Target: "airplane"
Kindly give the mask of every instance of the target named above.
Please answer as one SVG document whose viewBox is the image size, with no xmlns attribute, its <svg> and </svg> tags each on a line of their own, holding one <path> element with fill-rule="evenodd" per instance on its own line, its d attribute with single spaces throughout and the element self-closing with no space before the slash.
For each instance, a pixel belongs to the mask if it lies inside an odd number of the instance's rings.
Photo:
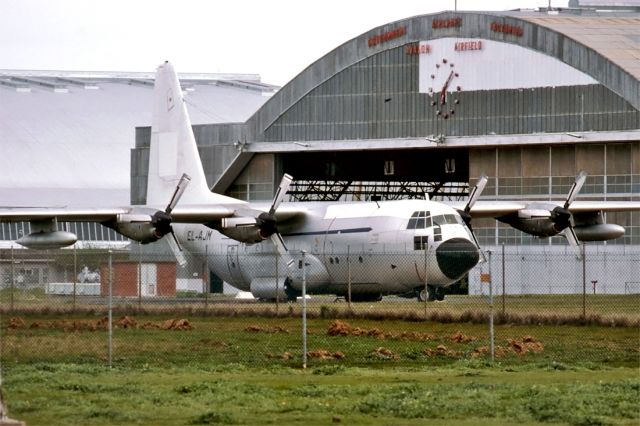
<svg viewBox="0 0 640 426">
<path fill-rule="evenodd" d="M 77 238 L 74 234 L 58 229 L 58 221 L 98 222 L 143 245 L 166 238 L 179 264 L 185 264 L 184 251 L 207 263 L 209 269 L 226 282 L 241 290 L 250 291 L 256 298 L 292 300 L 299 296 L 304 282 L 307 294 L 332 294 L 348 297 L 353 301 L 378 301 L 383 295 L 413 293 L 421 300 L 443 300 L 445 288 L 458 281 L 484 258 L 471 227 L 473 217 L 493 217 L 527 233 L 542 237 L 564 234 L 570 243 L 615 238 L 625 233 L 622 226 L 604 223 L 601 212 L 640 210 L 640 202 L 575 202 L 586 176 L 583 172 L 578 176 L 565 202 L 533 202 L 477 201 L 488 180 L 482 176 L 465 203 L 447 204 L 426 199 L 365 202 L 320 202 L 290 203 L 282 202 L 293 177 L 285 174 L 271 203 L 253 203 L 214 193 L 208 187 L 176 72 L 168 61 L 158 67 L 155 79 L 147 193 L 147 204 L 112 208 L 0 208 L 0 222 L 30 221 L 31 233 L 15 241 L 28 248 L 53 249 L 73 245 Z"/>
</svg>

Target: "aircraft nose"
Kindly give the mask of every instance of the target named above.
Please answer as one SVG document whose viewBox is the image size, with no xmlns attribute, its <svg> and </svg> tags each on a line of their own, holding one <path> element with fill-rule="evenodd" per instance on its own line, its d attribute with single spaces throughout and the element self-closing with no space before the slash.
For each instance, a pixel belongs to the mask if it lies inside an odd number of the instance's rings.
<svg viewBox="0 0 640 426">
<path fill-rule="evenodd" d="M 453 238 L 440 244 L 436 250 L 436 258 L 440 269 L 444 275 L 452 279 L 458 278 L 476 265 L 479 260 L 479 253 L 476 245 L 468 240 L 461 238 Z"/>
</svg>

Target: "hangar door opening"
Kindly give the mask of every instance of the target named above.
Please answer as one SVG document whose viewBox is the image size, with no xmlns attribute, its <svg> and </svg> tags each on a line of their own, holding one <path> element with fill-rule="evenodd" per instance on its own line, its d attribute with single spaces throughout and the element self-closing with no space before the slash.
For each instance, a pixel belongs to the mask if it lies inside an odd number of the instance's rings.
<svg viewBox="0 0 640 426">
<path fill-rule="evenodd" d="M 297 153 L 281 154 L 280 158 L 283 172 L 291 174 L 295 180 L 288 192 L 292 200 L 307 201 L 317 200 L 332 201 L 365 201 L 422 198 L 427 194 L 433 199 L 446 199 L 459 200 L 467 196 L 469 179 L 469 150 L 465 148 L 439 148 L 435 149 L 416 149 L 394 150 Z"/>
</svg>

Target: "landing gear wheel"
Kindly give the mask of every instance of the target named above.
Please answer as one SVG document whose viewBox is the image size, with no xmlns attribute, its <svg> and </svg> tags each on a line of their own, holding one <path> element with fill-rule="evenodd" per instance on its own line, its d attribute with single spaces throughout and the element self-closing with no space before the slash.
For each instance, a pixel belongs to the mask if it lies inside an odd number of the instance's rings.
<svg viewBox="0 0 640 426">
<path fill-rule="evenodd" d="M 435 291 L 435 287 L 431 285 L 427 285 L 427 289 L 426 290 L 423 288 L 417 291 L 418 301 L 423 302 L 428 301 L 432 301 L 436 300 Z"/>
<path fill-rule="evenodd" d="M 427 289 L 422 288 L 422 289 L 417 291 L 418 300 L 421 302 L 428 301 L 442 301 L 445 295 L 445 291 L 444 287 L 438 287 L 431 285 L 427 285 Z"/>
</svg>

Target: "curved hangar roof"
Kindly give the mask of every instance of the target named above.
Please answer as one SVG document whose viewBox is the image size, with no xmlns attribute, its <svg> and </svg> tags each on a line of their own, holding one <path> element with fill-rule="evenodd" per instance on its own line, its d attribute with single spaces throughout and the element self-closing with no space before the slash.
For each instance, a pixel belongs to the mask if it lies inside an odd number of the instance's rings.
<svg viewBox="0 0 640 426">
<path fill-rule="evenodd" d="M 523 95 L 513 95 L 512 104 L 504 115 L 518 113 L 514 109 L 522 108 L 521 115 L 531 113 L 528 103 L 543 102 L 538 107 L 545 122 L 537 126 L 524 123 L 504 129 L 478 128 L 474 130 L 454 129 L 452 135 L 489 134 L 522 134 L 543 132 L 587 130 L 623 130 L 640 128 L 640 13 L 599 13 L 583 11 L 549 12 L 521 11 L 499 12 L 448 12 L 418 16 L 380 26 L 341 45 L 311 65 L 274 95 L 247 123 L 248 140 L 265 141 L 355 139 L 421 136 L 420 130 L 376 132 L 366 130 L 346 135 L 337 130 L 316 132 L 308 130 L 304 136 L 286 125 L 307 125 L 322 118 L 322 101 L 305 107 L 305 98 L 315 97 L 357 94 L 359 85 L 368 85 L 368 92 L 388 93 L 383 102 L 393 101 L 393 93 L 405 90 L 414 83 L 396 82 L 393 78 L 419 80 L 417 90 L 435 97 L 448 81 L 448 92 L 480 92 L 485 90 L 543 88 L 551 89 L 582 86 L 591 88 L 580 91 L 562 91 L 563 104 L 554 104 L 551 111 L 543 111 L 546 105 L 551 105 L 554 94 L 543 90 L 530 99 Z M 462 100 L 475 108 L 475 118 L 482 118 L 483 106 L 492 120 L 496 114 L 489 109 L 502 107 L 481 98 L 478 112 L 478 97 Z M 370 112 L 363 97 L 364 114 L 382 121 L 388 118 L 379 106 L 372 104 Z M 611 123 L 604 126 L 589 123 L 589 116 L 603 113 L 605 108 Z M 421 130 L 437 135 L 445 127 L 432 120 Z M 552 116 L 564 115 L 574 120 L 565 124 L 549 122 Z M 409 63 L 408 69 L 394 76 L 393 66 L 402 66 L 401 62 Z M 444 69 L 456 62 L 452 78 Z M 333 103 L 327 108 L 339 112 L 340 105 Z M 409 118 L 414 111 L 397 112 Z M 371 65 L 379 70 L 370 73 Z M 460 106 L 459 113 L 464 114 L 464 108 Z M 407 98 L 409 103 L 417 101 Z"/>
<path fill-rule="evenodd" d="M 0 142 L 6 151 L 0 158 L 0 197 L 5 204 L 18 205 L 33 203 L 34 196 L 42 205 L 68 202 L 75 199 L 80 203 L 125 204 L 129 203 L 130 167 L 128 159 L 135 140 L 135 126 L 148 125 L 151 121 L 152 94 L 154 73 L 45 71 L 0 70 Z M 181 84 L 187 95 L 187 105 L 194 124 L 225 122 L 245 122 L 278 87 L 262 83 L 257 74 L 180 74 Z"/>
</svg>

